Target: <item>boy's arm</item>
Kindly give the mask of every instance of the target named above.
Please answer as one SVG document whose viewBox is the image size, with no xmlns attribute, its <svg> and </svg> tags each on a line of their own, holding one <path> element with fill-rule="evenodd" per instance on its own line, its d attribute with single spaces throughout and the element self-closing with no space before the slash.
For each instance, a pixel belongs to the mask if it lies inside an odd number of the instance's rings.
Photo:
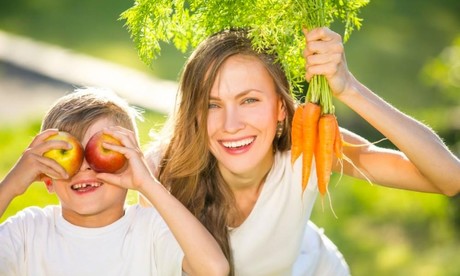
<svg viewBox="0 0 460 276">
<path fill-rule="evenodd" d="M 213 237 L 199 221 L 189 212 L 187 208 L 183 205 L 173 196 L 158 182 L 151 177 L 139 191 L 152 203 L 168 225 L 174 236 L 180 245 L 184 253 L 183 270 L 190 275 L 227 275 L 229 267 L 228 263 L 219 246 Z"/>
<path fill-rule="evenodd" d="M 101 173 L 96 176 L 102 181 L 126 188 L 136 190 L 143 194 L 148 201 L 152 204 L 165 221 L 184 253 L 184 259 L 182 265 L 183 271 L 190 275 L 228 275 L 229 271 L 229 264 L 220 247 L 214 238 L 193 214 L 161 185 L 153 175 L 148 167 L 142 152 L 137 143 L 134 133 L 125 129 L 118 127 L 113 127 L 105 130 L 106 133 L 118 139 L 122 142 L 123 146 L 118 146 L 110 144 L 103 144 L 108 149 L 117 151 L 125 155 L 129 161 L 129 165 L 124 171 L 119 174 L 111 174 Z"/>
<path fill-rule="evenodd" d="M 2 217 L 5 211 L 11 202 L 18 194 L 15 193 L 13 187 L 14 183 L 8 179 L 8 176 L 0 182 L 0 217 Z"/>
<path fill-rule="evenodd" d="M 46 130 L 35 137 L 32 142 L 6 176 L 0 183 L 0 216 L 2 216 L 9 205 L 14 198 L 24 193 L 27 189 L 34 181 L 38 181 L 42 179 L 45 174 L 57 178 L 66 178 L 67 175 L 64 169 L 57 163 L 53 160 L 42 156 L 45 151 L 56 148 L 56 149 L 69 147 L 67 143 L 63 141 L 59 141 L 45 142 L 44 140 L 58 131 L 56 130 Z"/>
</svg>

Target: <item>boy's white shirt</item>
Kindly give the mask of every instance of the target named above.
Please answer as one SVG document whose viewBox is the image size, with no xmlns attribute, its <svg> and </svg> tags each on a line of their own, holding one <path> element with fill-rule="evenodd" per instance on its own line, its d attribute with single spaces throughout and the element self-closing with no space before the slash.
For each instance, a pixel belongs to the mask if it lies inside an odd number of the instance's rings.
<svg viewBox="0 0 460 276">
<path fill-rule="evenodd" d="M 107 226 L 99 228 L 85 228 L 72 225 L 62 217 L 60 206 L 49 206 L 44 208 L 30 207 L 11 217 L 0 226 L 0 275 L 42 275 L 46 276 L 59 275 L 166 275 L 182 275 L 182 263 L 184 255 L 180 247 L 162 218 L 153 207 L 142 207 L 136 205 L 126 207 L 124 216 L 119 220 Z"/>
</svg>

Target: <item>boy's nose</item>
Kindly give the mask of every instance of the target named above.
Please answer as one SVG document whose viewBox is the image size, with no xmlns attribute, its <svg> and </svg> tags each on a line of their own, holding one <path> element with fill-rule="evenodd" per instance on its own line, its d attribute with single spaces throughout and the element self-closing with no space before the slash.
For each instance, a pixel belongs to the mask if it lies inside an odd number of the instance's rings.
<svg viewBox="0 0 460 276">
<path fill-rule="evenodd" d="M 80 171 L 91 170 L 91 168 L 88 163 L 86 159 L 84 157 L 82 164 L 80 168 Z"/>
</svg>

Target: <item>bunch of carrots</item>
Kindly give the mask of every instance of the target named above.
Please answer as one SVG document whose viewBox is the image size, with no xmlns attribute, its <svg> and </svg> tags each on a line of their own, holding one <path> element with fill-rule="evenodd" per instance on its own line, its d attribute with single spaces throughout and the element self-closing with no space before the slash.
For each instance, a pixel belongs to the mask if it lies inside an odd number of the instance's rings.
<svg viewBox="0 0 460 276">
<path fill-rule="evenodd" d="M 302 154 L 302 192 L 306 188 L 310 175 L 313 157 L 315 158 L 318 189 L 323 197 L 328 191 L 328 185 L 332 169 L 332 163 L 334 155 L 340 160 L 344 157 L 342 152 L 343 142 L 336 116 L 334 114 L 334 107 L 332 103 L 332 93 L 325 77 L 323 76 L 314 76 L 311 81 L 307 92 L 307 96 L 304 104 L 298 106 L 293 116 L 291 137 L 292 141 L 291 156 L 291 161 L 292 165 Z"/>
<path fill-rule="evenodd" d="M 318 190 L 323 198 L 328 191 L 328 186 L 332 170 L 332 163 L 334 159 L 334 153 L 340 162 L 345 157 L 342 150 L 344 144 L 339 128 L 338 122 L 334 113 L 335 109 L 332 100 L 332 92 L 325 77 L 321 75 L 312 76 L 308 89 L 304 104 L 298 106 L 293 116 L 291 138 L 291 163 L 293 164 L 302 154 L 302 192 L 304 191 L 309 180 L 313 158 L 315 158 Z M 304 26 L 308 29 L 312 29 L 318 27 L 328 26 L 330 22 L 330 16 L 335 7 L 333 1 L 315 0 L 310 0 L 305 2 L 309 12 Z M 346 6 L 351 3 L 346 2 Z"/>
</svg>

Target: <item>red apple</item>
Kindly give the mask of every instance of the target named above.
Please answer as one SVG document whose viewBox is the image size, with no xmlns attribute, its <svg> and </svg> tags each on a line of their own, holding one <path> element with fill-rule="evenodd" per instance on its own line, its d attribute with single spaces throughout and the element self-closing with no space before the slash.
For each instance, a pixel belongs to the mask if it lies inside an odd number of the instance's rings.
<svg viewBox="0 0 460 276">
<path fill-rule="evenodd" d="M 119 140 L 111 136 L 100 131 L 93 135 L 89 140 L 86 146 L 85 153 L 85 157 L 89 165 L 93 170 L 97 172 L 114 173 L 118 171 L 124 167 L 126 163 L 127 159 L 124 155 L 120 153 L 103 147 L 103 142 L 116 145 L 122 145 Z"/>
<path fill-rule="evenodd" d="M 67 150 L 68 149 L 53 149 L 48 151 L 43 154 L 43 156 L 50 158 L 54 160 L 62 166 L 66 171 L 71 178 L 74 175 L 79 171 L 83 161 L 84 153 L 83 147 L 79 141 L 75 137 L 70 134 L 66 132 L 61 131 L 56 134 L 49 137 L 45 140 L 60 140 L 65 141 L 71 144 L 72 148 Z"/>
</svg>

